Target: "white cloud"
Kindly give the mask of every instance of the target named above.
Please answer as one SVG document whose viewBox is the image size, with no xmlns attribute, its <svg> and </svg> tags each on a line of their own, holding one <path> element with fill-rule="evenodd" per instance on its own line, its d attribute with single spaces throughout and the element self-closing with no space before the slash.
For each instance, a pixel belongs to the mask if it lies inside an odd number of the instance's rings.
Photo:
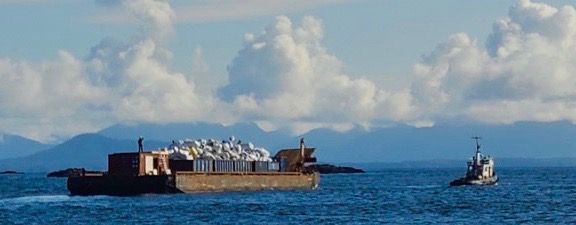
<svg viewBox="0 0 576 225">
<path fill-rule="evenodd" d="M 122 43 L 107 39 L 103 40 L 99 45 L 93 48 L 89 59 L 91 76 L 96 78 L 108 87 L 112 87 L 112 91 L 119 98 L 111 102 L 111 108 L 117 118 L 121 121 L 129 120 L 155 122 L 193 121 L 215 115 L 223 117 L 227 117 L 224 112 L 213 112 L 219 103 L 210 95 L 198 96 L 192 73 L 187 75 L 171 71 L 169 67 L 172 56 L 171 52 L 164 48 L 165 38 L 171 33 L 174 14 L 166 1 L 143 0 L 126 0 L 123 4 L 132 11 L 137 17 L 146 22 L 141 35 L 130 41 Z M 201 53 L 196 54 L 197 66 L 201 66 Z M 207 68 L 203 67 L 198 70 L 205 73 Z"/>
<path fill-rule="evenodd" d="M 83 132 L 95 131 L 109 125 L 122 121 L 172 122 L 179 121 L 210 121 L 216 119 L 231 120 L 226 111 L 214 111 L 220 105 L 212 95 L 199 96 L 191 74 L 186 75 L 171 71 L 169 67 L 172 56 L 171 52 L 164 48 L 165 39 L 172 31 L 173 12 L 166 1 L 144 0 L 126 0 L 121 3 L 145 24 L 142 29 L 129 40 L 119 41 L 109 38 L 104 39 L 91 49 L 90 55 L 85 59 L 79 59 L 65 51 L 60 51 L 58 60 L 34 63 L 6 58 L 0 58 L 0 100 L 3 106 L 0 110 L 0 126 L 10 132 L 39 140 L 50 142 L 62 137 L 66 137 Z"/>
<path fill-rule="evenodd" d="M 522 0 L 510 8 L 509 16 L 494 23 L 493 30 L 489 37 L 486 50 L 478 47 L 475 40 L 464 34 L 456 34 L 440 45 L 414 69 L 416 78 L 411 88 L 422 118 L 437 119 L 448 119 L 460 116 L 465 116 L 473 120 L 496 123 L 510 123 L 523 120 L 537 121 L 576 120 L 576 67 L 573 62 L 576 61 L 576 10 L 569 5 L 558 9 L 545 4 Z"/>
<path fill-rule="evenodd" d="M 150 29 L 147 33 L 149 37 L 155 38 L 161 40 L 171 33 L 173 27 L 172 25 L 175 15 L 172 9 L 167 1 L 149 0 L 125 0 L 123 1 L 127 8 L 131 10 L 132 14 L 136 16 L 140 21 L 143 21 L 148 25 L 143 28 Z"/>
<path fill-rule="evenodd" d="M 67 52 L 61 50 L 58 61 L 36 64 L 4 58 L 0 59 L 0 79 L 4 82 L 0 82 L 0 101 L 3 106 L 0 110 L 0 126 L 7 128 L 6 132 L 20 134 L 40 140 L 48 140 L 56 133 L 63 135 L 71 135 L 94 127 L 86 126 L 81 121 L 73 122 L 85 114 L 92 115 L 98 115 L 100 109 L 105 106 L 104 99 L 110 97 L 104 89 L 94 86 L 84 72 L 84 64 Z M 97 116 L 91 120 L 99 120 Z"/>
<path fill-rule="evenodd" d="M 139 21 L 144 24 L 141 30 L 127 40 L 104 39 L 92 48 L 88 57 L 80 59 L 65 51 L 59 51 L 57 60 L 35 63 L 7 58 L 0 58 L 0 121 L 0 126 L 7 131 L 40 140 L 49 141 L 83 132 L 93 131 L 118 122 L 161 122 L 205 121 L 229 124 L 241 120 L 256 121 L 267 129 L 291 128 L 296 134 L 321 127 L 344 131 L 359 126 L 366 128 L 397 123 L 405 123 L 419 127 L 432 126 L 440 121 L 464 119 L 490 123 L 511 123 L 522 120 L 537 121 L 576 120 L 576 26 L 576 10 L 570 6 L 559 8 L 524 0 L 510 8 L 508 17 L 495 21 L 485 49 L 479 46 L 476 39 L 464 33 L 453 34 L 414 66 L 414 80 L 410 87 L 398 87 L 394 91 L 386 90 L 367 78 L 354 78 L 343 72 L 344 64 L 323 46 L 324 31 L 320 19 L 306 16 L 299 25 L 294 25 L 289 18 L 280 16 L 261 33 L 245 35 L 243 47 L 228 67 L 229 83 L 223 87 L 217 87 L 208 66 L 202 59 L 202 48 L 198 47 L 193 54 L 193 70 L 188 73 L 177 72 L 170 69 L 172 54 L 166 47 L 166 39 L 171 35 L 174 23 L 182 13 L 199 12 L 180 21 L 197 21 L 240 18 L 253 15 L 273 14 L 331 3 L 324 1 L 307 2 L 280 1 L 273 5 L 267 1 L 250 1 L 242 4 L 228 1 L 212 1 L 174 12 L 166 1 L 144 0 L 100 0 L 101 4 L 113 6 L 122 5 Z M 200 13 L 213 6 L 215 17 Z M 227 4 L 240 4 L 237 12 L 227 8 Z M 260 4 L 260 11 L 245 6 Z M 213 96 L 217 89 L 221 99 Z"/>
<path fill-rule="evenodd" d="M 278 17 L 275 23 L 268 26 L 262 35 L 249 34 L 245 36 L 244 47 L 229 67 L 230 83 L 219 91 L 226 100 L 233 102 L 236 110 L 252 119 L 270 121 L 281 126 L 288 126 L 298 133 L 317 127 L 350 128 L 350 124 L 369 124 L 374 120 L 401 121 L 410 117 L 412 109 L 411 104 L 412 99 L 408 92 L 391 93 L 379 88 L 372 82 L 366 79 L 353 79 L 342 73 L 342 63 L 322 46 L 323 30 L 321 22 L 314 17 L 305 17 L 299 27 L 294 27 L 288 17 Z"/>
<path fill-rule="evenodd" d="M 521 99 L 523 100 L 511 101 L 502 100 L 496 101 L 491 101 L 481 102 L 476 105 L 471 106 L 467 109 L 466 113 L 477 118 L 482 122 L 491 123 L 499 123 L 510 124 L 519 121 L 536 121 L 549 122 L 561 120 L 567 120 L 576 121 L 576 101 L 573 99 L 569 99 L 549 101 L 538 99 Z"/>
</svg>

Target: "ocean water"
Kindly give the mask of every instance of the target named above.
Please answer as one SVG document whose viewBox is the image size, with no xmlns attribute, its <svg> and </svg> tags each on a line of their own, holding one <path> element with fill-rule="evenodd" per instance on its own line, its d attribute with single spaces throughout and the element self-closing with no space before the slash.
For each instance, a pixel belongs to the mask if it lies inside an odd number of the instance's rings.
<svg viewBox="0 0 576 225">
<path fill-rule="evenodd" d="M 500 185 L 479 187 L 448 187 L 449 182 L 465 173 L 464 169 L 390 169 L 379 171 L 370 171 L 364 174 L 344 174 L 322 175 L 319 189 L 312 191 L 281 191 L 156 195 L 146 195 L 130 197 L 93 196 L 86 197 L 69 196 L 66 187 L 66 178 L 48 178 L 43 174 L 26 174 L 0 175 L 0 224 L 436 224 L 502 223 L 507 224 L 529 223 L 536 224 L 576 224 L 576 168 L 502 168 L 497 171 L 500 177 Z"/>
</svg>

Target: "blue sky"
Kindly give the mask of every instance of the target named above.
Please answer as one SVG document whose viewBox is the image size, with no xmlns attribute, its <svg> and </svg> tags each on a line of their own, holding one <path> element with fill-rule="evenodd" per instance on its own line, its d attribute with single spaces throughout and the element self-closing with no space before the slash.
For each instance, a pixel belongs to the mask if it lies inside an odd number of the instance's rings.
<svg viewBox="0 0 576 225">
<path fill-rule="evenodd" d="M 269 130 L 287 128 L 298 134 L 321 126 L 343 131 L 358 126 L 369 128 L 404 124 L 430 126 L 440 123 L 470 123 L 507 124 L 519 121 L 539 121 L 576 120 L 575 68 L 569 64 L 576 56 L 574 48 L 575 13 L 570 1 L 506 1 L 498 0 L 476 1 L 349 1 L 345 0 L 289 1 L 200 1 L 108 0 L 86 1 L 56 0 L 2 0 L 0 4 L 0 78 L 5 81 L 0 87 L 0 132 L 12 133 L 46 142 L 53 142 L 84 132 L 92 132 L 117 123 L 148 122 L 183 122 L 204 121 L 229 124 L 241 121 L 256 121 L 261 127 Z"/>
</svg>

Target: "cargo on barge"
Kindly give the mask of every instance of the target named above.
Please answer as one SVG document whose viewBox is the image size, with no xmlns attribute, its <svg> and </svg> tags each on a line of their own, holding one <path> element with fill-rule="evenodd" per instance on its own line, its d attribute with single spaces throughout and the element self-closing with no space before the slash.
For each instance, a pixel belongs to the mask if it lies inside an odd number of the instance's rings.
<svg viewBox="0 0 576 225">
<path fill-rule="evenodd" d="M 199 159 L 191 160 L 171 160 L 167 151 L 154 151 L 115 153 L 108 155 L 108 171 L 103 173 L 82 173 L 69 176 L 67 182 L 67 187 L 71 195 L 135 195 L 151 193 L 187 193 L 210 192 L 245 191 L 276 190 L 311 190 L 319 187 L 320 173 L 313 171 L 308 171 L 304 168 L 306 163 L 315 163 L 317 159 L 313 155 L 315 148 L 306 148 L 303 140 L 301 140 L 299 149 L 285 149 L 280 151 L 273 157 L 274 161 L 216 160 Z"/>
</svg>

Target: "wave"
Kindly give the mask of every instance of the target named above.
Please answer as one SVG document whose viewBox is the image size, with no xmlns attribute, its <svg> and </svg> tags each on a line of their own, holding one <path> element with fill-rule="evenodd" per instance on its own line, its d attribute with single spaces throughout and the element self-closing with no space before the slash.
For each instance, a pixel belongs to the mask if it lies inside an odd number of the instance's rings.
<svg viewBox="0 0 576 225">
<path fill-rule="evenodd" d="M 57 202 L 68 201 L 71 197 L 67 195 L 41 195 L 37 196 L 27 196 L 11 198 L 4 199 L 0 199 L 0 205 L 9 204 L 17 204 L 36 203 L 40 203 Z"/>
<path fill-rule="evenodd" d="M 442 185 L 411 185 L 407 186 L 401 186 L 404 188 L 416 189 L 420 189 L 435 188 L 442 187 Z"/>
</svg>

